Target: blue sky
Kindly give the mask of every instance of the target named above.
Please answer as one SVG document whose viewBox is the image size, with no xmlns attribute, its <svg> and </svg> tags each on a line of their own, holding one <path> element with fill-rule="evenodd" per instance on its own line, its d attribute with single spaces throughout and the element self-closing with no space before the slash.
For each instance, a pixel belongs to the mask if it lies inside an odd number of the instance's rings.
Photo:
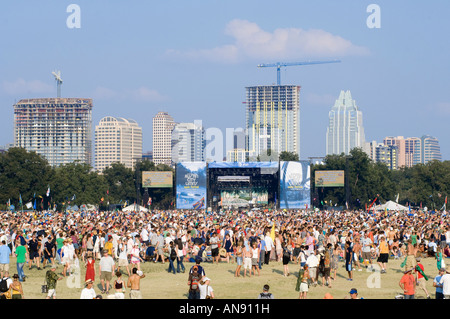
<svg viewBox="0 0 450 319">
<path fill-rule="evenodd" d="M 152 149 L 152 117 L 159 111 L 168 111 L 178 123 L 202 120 L 206 128 L 220 128 L 225 133 L 225 128 L 239 128 L 245 126 L 245 86 L 272 84 L 276 82 L 276 69 L 256 67 L 261 63 L 340 59 L 341 64 L 289 67 L 282 70 L 281 83 L 301 85 L 301 159 L 325 155 L 326 131 L 329 111 L 342 90 L 349 90 L 363 113 L 366 140 L 382 142 L 385 136 L 419 137 L 428 134 L 439 139 L 444 160 L 450 160 L 450 137 L 447 126 L 450 119 L 450 61 L 449 22 L 450 2 L 445 0 L 421 1 L 334 0 L 298 1 L 233 1 L 191 0 L 153 1 L 55 0 L 25 1 L 17 0 L 3 3 L 0 13 L 0 108 L 0 145 L 13 142 L 13 103 L 23 98 L 56 97 L 56 87 L 51 71 L 60 69 L 63 81 L 62 96 L 94 98 L 93 127 L 105 116 L 116 116 L 134 119 L 144 128 L 144 152 Z M 380 5 L 381 28 L 368 28 L 366 21 L 370 14 L 366 9 L 372 3 Z M 68 28 L 66 21 L 71 13 L 65 11 L 70 4 L 77 4 L 80 9 L 81 28 Z"/>
</svg>

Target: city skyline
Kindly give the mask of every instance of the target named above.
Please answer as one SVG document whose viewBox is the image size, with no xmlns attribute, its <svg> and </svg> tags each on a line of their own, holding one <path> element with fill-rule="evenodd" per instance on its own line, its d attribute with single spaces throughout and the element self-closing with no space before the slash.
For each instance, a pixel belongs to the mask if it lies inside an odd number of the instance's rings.
<svg viewBox="0 0 450 319">
<path fill-rule="evenodd" d="M 337 64 L 283 68 L 281 72 L 282 84 L 301 86 L 300 153 L 302 158 L 325 155 L 326 114 L 341 90 L 351 90 L 363 112 L 366 139 L 380 141 L 387 136 L 435 136 L 440 143 L 443 160 L 450 160 L 450 138 L 445 129 L 450 115 L 449 80 L 447 76 L 449 44 L 445 41 L 447 21 L 445 14 L 450 4 L 444 1 L 436 1 L 423 7 L 406 2 L 376 1 L 381 10 L 381 28 L 369 28 L 366 21 L 370 15 L 366 8 L 373 2 L 323 1 L 319 4 L 303 1 L 284 1 L 273 3 L 266 1 L 193 2 L 172 4 L 137 2 L 133 3 L 97 1 L 75 1 L 81 9 L 81 28 L 68 28 L 67 21 L 71 13 L 66 11 L 69 3 L 23 1 L 5 4 L 0 16 L 0 31 L 7 44 L 0 53 L 0 102 L 2 106 L 0 145 L 13 143 L 13 104 L 22 99 L 56 97 L 57 89 L 51 70 L 60 70 L 63 81 L 61 97 L 91 97 L 95 105 L 92 122 L 97 124 L 102 117 L 111 116 L 137 119 L 143 130 L 143 152 L 152 150 L 152 117 L 159 111 L 166 111 L 180 122 L 202 121 L 205 128 L 214 127 L 221 129 L 225 137 L 226 128 L 245 128 L 245 86 L 270 85 L 276 82 L 276 69 L 258 69 L 257 64 L 281 61 L 292 62 L 319 59 L 341 59 L 342 63 Z M 271 12 L 287 5 L 291 8 L 277 17 Z"/>
</svg>

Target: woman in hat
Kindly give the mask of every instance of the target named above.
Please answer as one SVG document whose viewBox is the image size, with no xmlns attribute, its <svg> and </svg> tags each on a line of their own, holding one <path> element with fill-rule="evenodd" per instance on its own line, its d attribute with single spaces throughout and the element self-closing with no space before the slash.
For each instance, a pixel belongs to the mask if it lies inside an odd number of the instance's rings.
<svg viewBox="0 0 450 319">
<path fill-rule="evenodd" d="M 86 287 L 82 290 L 81 294 L 80 299 L 95 299 L 96 297 L 96 293 L 93 287 L 94 281 L 90 279 L 87 279 L 85 282 Z"/>
<path fill-rule="evenodd" d="M 20 283 L 18 274 L 14 274 L 13 277 L 13 281 L 10 286 L 10 291 L 11 299 L 24 299 L 24 296 L 21 281 Z"/>
</svg>

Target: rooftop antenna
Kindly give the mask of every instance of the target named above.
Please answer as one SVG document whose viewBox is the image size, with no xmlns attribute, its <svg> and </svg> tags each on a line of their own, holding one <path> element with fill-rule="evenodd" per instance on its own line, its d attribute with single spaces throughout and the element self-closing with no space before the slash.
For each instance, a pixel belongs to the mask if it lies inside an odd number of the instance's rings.
<svg viewBox="0 0 450 319">
<path fill-rule="evenodd" d="M 59 71 L 53 71 L 52 74 L 54 76 L 57 83 L 57 97 L 60 98 L 61 96 L 61 86 L 63 82 L 61 78 L 61 72 Z"/>
</svg>

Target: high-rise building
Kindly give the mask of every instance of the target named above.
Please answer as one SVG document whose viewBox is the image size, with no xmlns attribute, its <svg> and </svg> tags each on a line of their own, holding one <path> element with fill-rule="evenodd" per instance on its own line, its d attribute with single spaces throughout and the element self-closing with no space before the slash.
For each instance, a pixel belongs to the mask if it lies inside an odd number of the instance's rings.
<svg viewBox="0 0 450 319">
<path fill-rule="evenodd" d="M 179 123 L 175 124 L 172 134 L 172 142 L 171 146 L 172 150 L 172 163 L 187 162 L 199 162 L 205 161 L 206 134 L 201 122 L 195 122 L 193 123 Z"/>
<path fill-rule="evenodd" d="M 92 165 L 92 99 L 76 98 L 39 98 L 35 99 L 24 99 L 14 104 L 14 146 L 21 147 L 29 151 L 34 151 L 46 158 L 50 165 L 55 166 L 70 163 L 76 161 Z"/>
<path fill-rule="evenodd" d="M 247 152 L 243 149 L 235 148 L 227 151 L 227 156 L 226 158 L 227 162 L 246 162 L 247 160 Z"/>
<path fill-rule="evenodd" d="M 431 161 L 435 160 L 442 161 L 442 156 L 440 151 L 440 147 L 438 139 L 432 136 L 428 135 L 424 135 L 419 139 L 420 141 L 415 144 L 413 161 L 414 165 L 420 163 L 425 164 Z"/>
<path fill-rule="evenodd" d="M 415 150 L 419 148 L 420 150 L 420 146 L 421 142 L 420 138 L 414 137 L 410 137 L 405 139 L 405 166 L 408 167 L 412 167 L 415 163 L 414 159 L 415 157 Z"/>
<path fill-rule="evenodd" d="M 163 164 L 172 165 L 171 155 L 172 157 L 172 150 L 171 146 L 172 142 L 172 133 L 175 123 L 172 117 L 166 112 L 158 112 L 153 119 L 153 162 L 156 164 Z"/>
<path fill-rule="evenodd" d="M 113 163 L 118 162 L 123 164 L 129 168 L 133 168 L 137 160 L 142 159 L 142 145 L 143 141 L 142 136 L 142 129 L 134 120 L 117 117 L 107 116 L 100 120 L 99 124 L 95 128 L 95 167 L 97 171 L 102 171 Z"/>
<path fill-rule="evenodd" d="M 300 105 L 299 101 L 300 91 L 300 86 L 292 85 L 273 85 L 271 86 L 255 86 L 246 88 L 246 150 L 250 159 L 266 154 L 269 149 L 271 153 L 279 154 L 284 151 L 295 153 L 300 157 L 300 131 L 299 116 Z"/>
<path fill-rule="evenodd" d="M 329 124 L 327 129 L 326 142 L 326 154 L 329 155 L 334 154 L 339 155 L 343 153 L 348 155 L 352 149 L 358 147 L 366 151 L 365 135 L 364 132 L 362 114 L 352 97 L 350 91 L 341 91 L 339 97 L 329 113 Z"/>
<path fill-rule="evenodd" d="M 377 163 L 382 163 L 386 165 L 390 170 L 394 170 L 398 169 L 398 146 L 394 145 L 388 145 L 380 144 L 375 147 L 375 152 L 374 156 L 376 164 Z"/>
<path fill-rule="evenodd" d="M 398 156 L 398 167 L 406 167 L 407 162 L 406 145 L 406 140 L 403 136 L 399 136 L 395 137 L 390 136 L 385 138 L 383 141 L 383 144 L 387 146 L 397 146 Z"/>
</svg>

